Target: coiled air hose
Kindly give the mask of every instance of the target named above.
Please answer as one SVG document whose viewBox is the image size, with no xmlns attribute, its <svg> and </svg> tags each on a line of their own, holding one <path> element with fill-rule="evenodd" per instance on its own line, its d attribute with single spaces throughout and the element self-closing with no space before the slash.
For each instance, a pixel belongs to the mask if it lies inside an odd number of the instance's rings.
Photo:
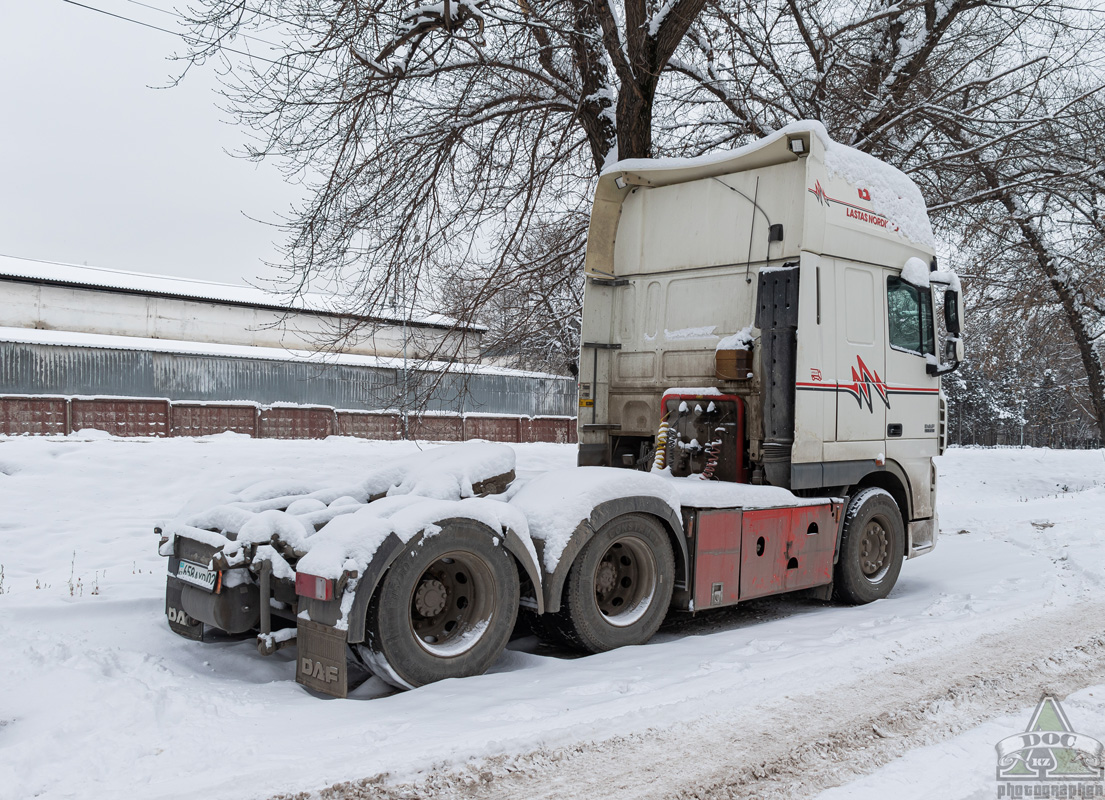
<svg viewBox="0 0 1105 800">
<path fill-rule="evenodd" d="M 717 469 L 722 448 L 722 439 L 718 438 L 710 442 L 706 447 L 707 460 L 703 470 L 699 477 L 703 480 L 713 480 Z M 714 433 L 724 430 L 719 427 Z"/>
<path fill-rule="evenodd" d="M 659 471 L 665 469 L 666 461 L 667 444 L 669 432 L 669 425 L 665 417 L 661 422 L 656 437 L 656 451 L 652 467 L 652 471 Z"/>
</svg>

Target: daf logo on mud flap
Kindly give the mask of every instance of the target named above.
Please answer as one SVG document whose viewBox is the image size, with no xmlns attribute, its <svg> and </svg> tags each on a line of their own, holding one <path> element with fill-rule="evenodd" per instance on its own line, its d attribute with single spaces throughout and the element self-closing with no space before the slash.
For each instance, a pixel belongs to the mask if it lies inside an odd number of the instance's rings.
<svg viewBox="0 0 1105 800">
<path fill-rule="evenodd" d="M 195 624 L 195 620 L 191 619 L 185 612 L 169 606 L 167 613 L 168 618 L 170 622 L 186 626 L 191 626 Z"/>
<path fill-rule="evenodd" d="M 322 662 L 305 657 L 301 658 L 300 669 L 301 673 L 317 680 L 322 680 L 328 683 L 338 681 L 338 667 L 334 666 L 324 666 Z"/>
</svg>

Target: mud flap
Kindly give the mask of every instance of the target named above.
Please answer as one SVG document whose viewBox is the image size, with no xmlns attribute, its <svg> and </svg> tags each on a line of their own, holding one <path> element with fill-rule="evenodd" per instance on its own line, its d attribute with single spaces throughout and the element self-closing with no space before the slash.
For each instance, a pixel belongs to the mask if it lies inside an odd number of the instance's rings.
<svg viewBox="0 0 1105 800">
<path fill-rule="evenodd" d="M 204 634 L 204 623 L 188 615 L 184 610 L 181 603 L 181 595 L 184 584 L 176 578 L 167 576 L 165 611 L 171 630 L 179 635 L 192 640 L 202 641 Z"/>
<path fill-rule="evenodd" d="M 299 619 L 297 637 L 296 681 L 309 689 L 338 698 L 347 698 L 349 687 L 346 632 L 320 623 Z"/>
</svg>

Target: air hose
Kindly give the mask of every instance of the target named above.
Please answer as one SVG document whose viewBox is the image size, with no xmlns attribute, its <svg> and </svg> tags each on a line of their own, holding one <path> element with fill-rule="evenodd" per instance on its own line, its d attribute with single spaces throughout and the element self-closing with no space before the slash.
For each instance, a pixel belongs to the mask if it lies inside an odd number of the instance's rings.
<svg viewBox="0 0 1105 800">
<path fill-rule="evenodd" d="M 665 418 L 661 422 L 656 437 L 656 451 L 652 467 L 652 471 L 659 471 L 665 469 L 666 461 L 667 444 L 669 432 L 669 425 Z"/>
<path fill-rule="evenodd" d="M 722 439 L 719 438 L 710 442 L 706 447 L 707 460 L 703 470 L 699 477 L 703 480 L 713 480 L 717 469 L 722 448 Z M 720 427 L 715 433 L 722 431 Z"/>
</svg>

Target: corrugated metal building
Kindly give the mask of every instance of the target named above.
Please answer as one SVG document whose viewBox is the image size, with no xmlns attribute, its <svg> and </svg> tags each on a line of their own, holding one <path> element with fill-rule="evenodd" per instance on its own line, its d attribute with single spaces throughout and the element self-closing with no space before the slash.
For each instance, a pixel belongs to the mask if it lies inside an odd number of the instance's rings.
<svg viewBox="0 0 1105 800">
<path fill-rule="evenodd" d="M 347 410 L 404 412 L 412 408 L 451 415 L 490 414 L 516 417 L 573 416 L 576 386 L 570 379 L 460 362 L 448 364 L 418 361 L 436 346 L 468 354 L 478 352 L 480 330 L 430 315 L 404 325 L 393 320 L 362 320 L 371 334 L 351 343 L 347 352 L 338 354 L 315 351 L 311 345 L 328 339 L 335 314 L 317 297 L 287 309 L 255 289 L 0 257 L 0 395 L 26 396 L 136 398 L 166 400 L 182 414 L 190 404 L 237 404 L 241 407 L 289 404 Z M 44 407 L 32 413 L 21 405 L 7 414 L 28 418 L 61 413 Z M 217 427 L 229 411 L 211 411 L 198 428 Z M 19 433 L 20 423 L 7 419 L 0 432 Z M 66 426 L 73 427 L 73 409 L 66 405 Z M 345 426 L 368 430 L 374 426 L 346 422 Z M 336 433 L 343 423 L 335 416 L 331 426 Z M 175 428 L 166 416 L 166 432 Z M 341 324 L 359 322 L 343 316 Z M 175 425 L 179 434 L 191 426 Z"/>
</svg>

